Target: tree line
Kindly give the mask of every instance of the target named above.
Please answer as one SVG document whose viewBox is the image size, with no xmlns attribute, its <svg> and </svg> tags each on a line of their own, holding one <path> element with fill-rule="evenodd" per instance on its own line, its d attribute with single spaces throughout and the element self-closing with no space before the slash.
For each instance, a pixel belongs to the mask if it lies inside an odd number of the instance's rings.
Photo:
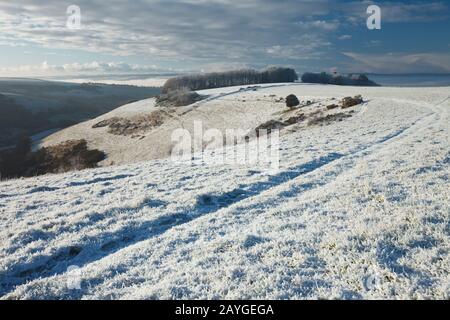
<svg viewBox="0 0 450 320">
<path fill-rule="evenodd" d="M 325 72 L 319 73 L 310 73 L 308 72 L 303 74 L 301 79 L 303 83 L 331 84 L 333 85 L 356 86 L 380 86 L 372 81 L 364 74 L 350 74 L 346 75 L 334 74 L 330 74 Z"/>
<path fill-rule="evenodd" d="M 201 74 L 176 77 L 167 80 L 163 88 L 163 93 L 167 93 L 171 91 L 186 89 L 193 91 L 216 88 L 234 86 L 258 84 L 292 82 L 298 80 L 298 76 L 294 69 L 278 67 L 272 67 L 262 71 L 250 69 L 245 69 L 223 72 L 217 72 Z"/>
</svg>

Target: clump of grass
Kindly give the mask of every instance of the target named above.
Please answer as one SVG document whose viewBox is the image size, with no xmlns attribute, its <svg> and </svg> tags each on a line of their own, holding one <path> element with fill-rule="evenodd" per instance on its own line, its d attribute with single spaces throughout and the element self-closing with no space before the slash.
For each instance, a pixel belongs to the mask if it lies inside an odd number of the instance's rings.
<svg viewBox="0 0 450 320">
<path fill-rule="evenodd" d="M 154 128 L 161 126 L 164 122 L 166 116 L 165 112 L 158 110 L 145 115 L 141 115 L 130 118 L 113 117 L 102 121 L 92 126 L 92 128 L 99 128 L 108 127 L 108 133 L 116 135 L 122 135 L 127 136 L 148 131 Z"/>
<path fill-rule="evenodd" d="M 327 125 L 337 121 L 343 121 L 344 119 L 352 117 L 352 115 L 347 113 L 337 113 L 335 114 L 331 114 L 324 116 L 313 117 L 313 118 L 308 121 L 308 126 L 319 125 Z"/>
</svg>

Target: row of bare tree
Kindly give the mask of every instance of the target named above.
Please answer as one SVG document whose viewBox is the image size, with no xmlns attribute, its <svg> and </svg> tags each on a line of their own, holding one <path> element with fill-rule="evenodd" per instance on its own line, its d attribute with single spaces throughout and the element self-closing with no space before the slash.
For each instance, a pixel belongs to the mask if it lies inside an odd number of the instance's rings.
<svg viewBox="0 0 450 320">
<path fill-rule="evenodd" d="M 251 69 L 246 69 L 224 72 L 218 72 L 194 75 L 182 76 L 168 79 L 163 88 L 163 93 L 176 90 L 187 89 L 192 91 L 199 90 L 216 88 L 233 86 L 259 84 L 270 83 L 274 83 L 293 82 L 298 80 L 298 76 L 294 69 L 278 67 L 272 67 L 262 71 L 258 71 Z"/>
</svg>

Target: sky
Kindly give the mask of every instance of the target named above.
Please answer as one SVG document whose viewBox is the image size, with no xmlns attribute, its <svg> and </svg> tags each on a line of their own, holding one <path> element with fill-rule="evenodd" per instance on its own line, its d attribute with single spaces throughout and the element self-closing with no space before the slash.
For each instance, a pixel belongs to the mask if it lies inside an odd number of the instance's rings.
<svg viewBox="0 0 450 320">
<path fill-rule="evenodd" d="M 0 0 L 0 76 L 53 76 L 91 74 L 148 74 L 216 71 L 243 68 L 262 68 L 275 65 L 294 67 L 298 72 L 321 71 L 380 73 L 450 73 L 450 1 L 347 1 L 325 0 L 110 0 Z M 373 3 L 381 8 L 381 30 L 369 30 L 366 23 L 369 16 L 366 9 Z M 72 22 L 76 11 L 66 11 L 74 4 L 80 9 L 80 29 L 67 28 L 67 21 Z"/>
</svg>

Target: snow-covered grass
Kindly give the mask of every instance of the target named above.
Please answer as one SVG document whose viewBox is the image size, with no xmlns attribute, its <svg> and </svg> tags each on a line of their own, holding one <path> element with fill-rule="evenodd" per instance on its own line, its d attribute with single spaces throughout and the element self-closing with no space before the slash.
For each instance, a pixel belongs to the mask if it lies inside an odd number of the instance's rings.
<svg viewBox="0 0 450 320">
<path fill-rule="evenodd" d="M 254 92 L 238 92 L 232 88 L 208 90 L 212 98 L 186 114 L 212 120 L 210 124 L 222 128 L 231 124 L 237 127 L 247 123 L 252 128 L 279 110 L 279 106 L 263 100 L 264 95 L 274 94 L 282 97 L 293 92 L 303 99 L 321 99 L 361 94 L 369 101 L 357 108 L 354 117 L 333 124 L 286 131 L 281 137 L 281 171 L 270 176 L 252 167 L 227 165 L 205 166 L 198 162 L 184 166 L 162 159 L 135 164 L 26 179 L 0 182 L 0 296 L 5 299 L 218 299 L 334 299 L 398 299 L 417 298 L 448 299 L 450 291 L 450 217 L 449 88 L 400 89 L 388 88 L 363 88 L 305 85 L 267 87 Z M 68 289 L 67 282 L 73 276 L 66 268 L 75 265 L 80 267 L 81 289 Z"/>
</svg>

